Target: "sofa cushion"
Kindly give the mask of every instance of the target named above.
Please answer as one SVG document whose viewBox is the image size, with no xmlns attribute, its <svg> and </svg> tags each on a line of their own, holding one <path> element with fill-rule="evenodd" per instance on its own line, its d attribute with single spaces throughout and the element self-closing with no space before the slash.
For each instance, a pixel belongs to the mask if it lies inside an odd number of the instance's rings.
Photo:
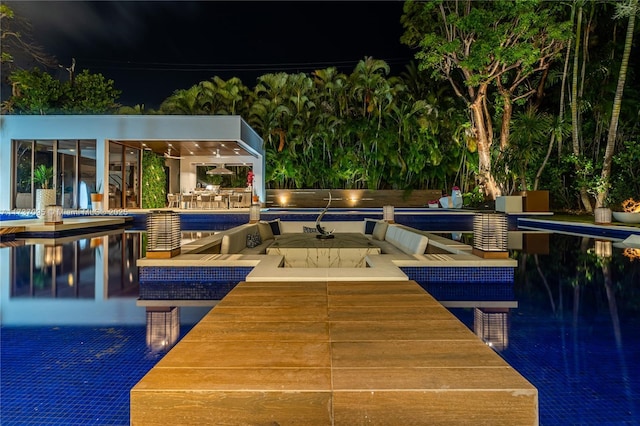
<svg viewBox="0 0 640 426">
<path fill-rule="evenodd" d="M 385 241 L 389 242 L 407 254 L 411 255 L 420 254 L 424 254 L 428 243 L 428 237 L 424 235 L 416 233 L 398 226 L 396 225 L 389 225 L 385 237 Z"/>
<path fill-rule="evenodd" d="M 252 248 L 247 247 L 240 251 L 239 253 L 243 255 L 255 255 L 266 254 L 266 249 L 275 241 L 272 239 Z"/>
<path fill-rule="evenodd" d="M 383 221 L 378 221 L 375 225 L 372 234 L 372 238 L 376 240 L 380 240 L 381 241 L 385 239 L 386 231 L 387 233 L 388 223 Z"/>
<path fill-rule="evenodd" d="M 239 253 L 246 248 L 247 238 L 247 234 L 252 233 L 257 233 L 259 228 L 254 224 L 249 225 L 244 225 L 233 229 L 226 233 L 222 238 L 220 253 L 223 254 L 232 254 Z"/>
</svg>

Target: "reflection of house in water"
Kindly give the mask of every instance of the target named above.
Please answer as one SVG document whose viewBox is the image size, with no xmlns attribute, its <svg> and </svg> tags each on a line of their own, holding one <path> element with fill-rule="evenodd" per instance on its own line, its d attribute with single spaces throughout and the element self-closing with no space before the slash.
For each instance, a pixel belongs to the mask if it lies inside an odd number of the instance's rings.
<svg viewBox="0 0 640 426">
<path fill-rule="evenodd" d="M 137 294 L 138 288 L 137 268 L 135 263 L 141 252 L 141 233 L 127 233 L 121 229 L 105 233 L 61 238 L 33 238 L 24 240 L 24 245 L 12 248 L 11 263 L 11 281 L 10 298 L 63 298 L 96 299 L 97 276 L 107 269 L 104 298 L 111 298 Z"/>
</svg>

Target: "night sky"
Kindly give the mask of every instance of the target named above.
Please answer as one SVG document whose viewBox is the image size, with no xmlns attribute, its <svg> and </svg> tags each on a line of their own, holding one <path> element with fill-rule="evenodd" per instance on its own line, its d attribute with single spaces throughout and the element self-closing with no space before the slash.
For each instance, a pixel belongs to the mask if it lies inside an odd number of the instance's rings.
<svg viewBox="0 0 640 426">
<path fill-rule="evenodd" d="M 198 82 L 216 75 L 224 79 L 236 76 L 252 89 L 258 76 L 270 72 L 308 72 L 336 65 L 342 72 L 350 73 L 357 62 L 367 56 L 387 60 L 393 74 L 400 74 L 411 59 L 413 53 L 399 41 L 402 31 L 401 20 L 403 1 L 260 1 L 256 2 L 242 1 L 227 2 L 217 1 L 7 1 L 17 14 L 31 22 L 35 39 L 64 66 L 70 65 L 72 57 L 76 59 L 76 72 L 86 69 L 113 79 L 117 88 L 123 91 L 119 102 L 126 105 L 143 104 L 148 108 L 155 108 L 176 89 L 185 89 Z M 60 70 L 61 78 L 67 72 Z"/>
</svg>

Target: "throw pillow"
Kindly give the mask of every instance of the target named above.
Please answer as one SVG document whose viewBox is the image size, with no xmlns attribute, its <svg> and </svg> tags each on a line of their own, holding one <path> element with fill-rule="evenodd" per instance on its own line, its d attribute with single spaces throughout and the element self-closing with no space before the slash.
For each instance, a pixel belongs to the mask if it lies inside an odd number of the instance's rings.
<svg viewBox="0 0 640 426">
<path fill-rule="evenodd" d="M 316 233 L 318 232 L 317 228 L 313 227 L 311 227 L 303 226 L 303 233 Z"/>
<path fill-rule="evenodd" d="M 280 219 L 275 219 L 271 221 L 261 222 L 269 224 L 272 230 L 272 234 L 275 236 L 276 235 L 281 235 L 280 226 Z"/>
<path fill-rule="evenodd" d="M 247 234 L 247 238 L 246 245 L 249 248 L 253 248 L 258 246 L 262 243 L 261 238 L 259 233 L 254 233 L 256 234 Z"/>
<path fill-rule="evenodd" d="M 263 241 L 264 241 L 275 238 L 271 227 L 268 223 L 264 222 L 261 222 L 257 224 L 259 233 L 262 240 Z"/>
<path fill-rule="evenodd" d="M 367 235 L 371 235 L 375 226 L 378 221 L 377 220 L 365 219 L 365 234 Z"/>
<path fill-rule="evenodd" d="M 372 238 L 376 240 L 381 240 L 381 241 L 385 239 L 386 232 L 388 227 L 388 223 L 383 221 L 378 221 L 380 222 L 377 222 L 372 233 Z"/>
</svg>

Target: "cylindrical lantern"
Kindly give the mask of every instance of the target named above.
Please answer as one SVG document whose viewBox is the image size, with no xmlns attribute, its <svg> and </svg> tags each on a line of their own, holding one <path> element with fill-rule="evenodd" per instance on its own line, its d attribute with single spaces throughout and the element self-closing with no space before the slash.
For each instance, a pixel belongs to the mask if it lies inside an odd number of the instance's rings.
<svg viewBox="0 0 640 426">
<path fill-rule="evenodd" d="M 50 205 L 45 207 L 44 218 L 44 225 L 52 225 L 59 224 L 63 223 L 63 210 L 62 206 L 56 205 Z"/>
<path fill-rule="evenodd" d="M 261 206 L 258 204 L 252 204 L 249 209 L 249 214 L 250 218 L 249 222 L 252 223 L 256 223 L 260 221 L 261 210 Z"/>
<path fill-rule="evenodd" d="M 395 213 L 394 208 L 394 206 L 390 205 L 386 205 L 384 206 L 383 207 L 383 220 L 390 223 L 394 223 L 395 222 L 394 217 Z"/>
<path fill-rule="evenodd" d="M 147 217 L 147 235 L 148 239 L 146 256 L 149 258 L 170 258 L 180 254 L 181 234 L 181 227 L 179 214 L 172 211 L 158 210 L 160 211 L 152 211 Z"/>
<path fill-rule="evenodd" d="M 478 256 L 486 258 L 508 258 L 508 232 L 507 215 L 496 213 L 478 213 L 474 216 L 473 223 L 474 238 L 473 249 L 473 253 Z"/>
</svg>

